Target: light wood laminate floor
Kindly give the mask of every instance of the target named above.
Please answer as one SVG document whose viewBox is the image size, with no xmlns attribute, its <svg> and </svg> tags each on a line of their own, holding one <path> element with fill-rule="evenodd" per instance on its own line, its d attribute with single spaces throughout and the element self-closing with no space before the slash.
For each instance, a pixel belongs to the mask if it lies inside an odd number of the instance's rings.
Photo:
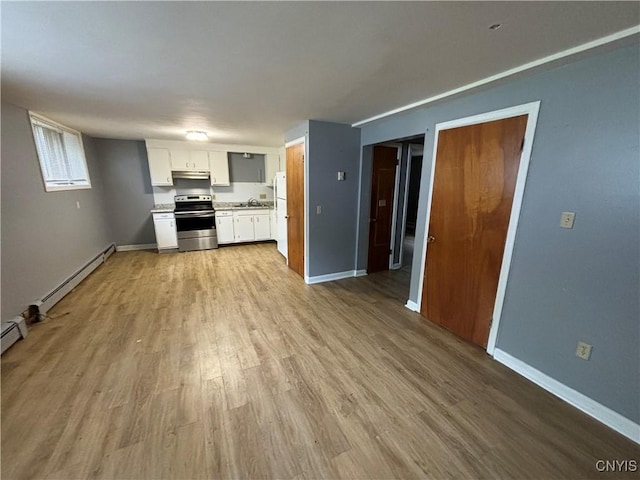
<svg viewBox="0 0 640 480">
<path fill-rule="evenodd" d="M 595 462 L 600 459 L 639 459 L 639 447 L 492 360 L 485 352 L 426 322 L 405 308 L 408 274 L 398 271 L 310 286 L 285 266 L 273 244 L 260 244 L 161 256 L 152 252 L 117 253 L 50 311 L 50 319 L 32 328 L 27 339 L 16 344 L 2 358 L 2 479 L 143 478 L 148 479 L 243 478 L 605 478 L 625 475 L 597 473 Z"/>
</svg>

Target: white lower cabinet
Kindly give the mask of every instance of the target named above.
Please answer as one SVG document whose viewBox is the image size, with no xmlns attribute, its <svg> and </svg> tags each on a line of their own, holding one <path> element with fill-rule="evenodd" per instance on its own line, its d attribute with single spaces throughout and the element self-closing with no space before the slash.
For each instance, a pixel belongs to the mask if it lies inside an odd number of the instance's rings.
<svg viewBox="0 0 640 480">
<path fill-rule="evenodd" d="M 235 242 L 247 242 L 254 241 L 255 239 L 253 221 L 253 216 L 247 215 L 234 215 L 234 220 Z"/>
<path fill-rule="evenodd" d="M 255 238 L 256 241 L 263 240 L 270 240 L 271 238 L 270 215 L 268 211 L 266 215 L 255 215 L 253 218 L 253 222 Z"/>
<path fill-rule="evenodd" d="M 234 221 L 232 211 L 216 211 L 216 226 L 218 242 L 220 244 L 226 244 L 235 242 L 234 227 Z"/>
<path fill-rule="evenodd" d="M 176 227 L 173 213 L 153 213 L 153 219 L 156 237 L 156 241 L 158 250 L 173 249 L 178 248 Z"/>
<path fill-rule="evenodd" d="M 271 224 L 272 210 L 268 209 L 247 209 L 243 210 L 216 210 L 216 224 L 218 240 L 218 244 L 240 243 L 267 240 L 272 240 Z"/>
</svg>

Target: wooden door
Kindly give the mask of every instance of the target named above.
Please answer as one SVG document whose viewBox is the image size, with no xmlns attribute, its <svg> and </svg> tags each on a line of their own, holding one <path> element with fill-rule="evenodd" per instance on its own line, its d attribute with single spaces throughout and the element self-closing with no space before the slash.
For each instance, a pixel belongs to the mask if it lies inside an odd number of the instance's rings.
<svg viewBox="0 0 640 480">
<path fill-rule="evenodd" d="M 286 149 L 286 177 L 287 199 L 287 234 L 288 256 L 288 266 L 300 275 L 304 277 L 304 144 L 297 144 Z"/>
<path fill-rule="evenodd" d="M 430 320 L 450 330 L 463 338 L 486 348 L 491 323 L 515 188 L 528 115 L 516 117 L 445 130 L 439 132 L 431 210 L 428 229 L 427 250 L 422 297 L 421 314 Z"/>
<path fill-rule="evenodd" d="M 396 167 L 397 163 L 397 149 L 393 147 L 375 146 L 373 156 L 371 199 L 369 230 L 369 242 L 367 272 L 372 273 L 388 270 L 391 240 Z"/>
</svg>

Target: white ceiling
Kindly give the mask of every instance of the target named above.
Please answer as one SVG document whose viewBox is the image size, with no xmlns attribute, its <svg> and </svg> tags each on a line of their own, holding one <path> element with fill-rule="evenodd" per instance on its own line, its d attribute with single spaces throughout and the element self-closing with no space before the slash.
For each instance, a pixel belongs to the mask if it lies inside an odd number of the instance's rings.
<svg viewBox="0 0 640 480">
<path fill-rule="evenodd" d="M 2 95 L 5 100 L 43 114 L 95 137 L 182 139 L 187 129 L 206 130 L 214 142 L 281 146 L 284 132 L 306 119 L 352 123 L 424 99 L 569 48 L 638 25 L 640 18 L 639 2 L 401 2 L 108 2 L 2 2 Z M 487 28 L 496 22 L 503 26 L 494 32 Z"/>
</svg>

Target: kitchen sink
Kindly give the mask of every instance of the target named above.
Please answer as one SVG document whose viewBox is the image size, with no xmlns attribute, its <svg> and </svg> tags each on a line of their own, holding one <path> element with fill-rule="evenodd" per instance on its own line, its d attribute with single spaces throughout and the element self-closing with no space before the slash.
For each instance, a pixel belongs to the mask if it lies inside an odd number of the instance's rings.
<svg viewBox="0 0 640 480">
<path fill-rule="evenodd" d="M 268 205 L 264 203 L 254 203 L 250 204 L 246 203 L 236 203 L 231 206 L 238 208 L 244 208 L 263 207 L 267 207 Z"/>
</svg>

